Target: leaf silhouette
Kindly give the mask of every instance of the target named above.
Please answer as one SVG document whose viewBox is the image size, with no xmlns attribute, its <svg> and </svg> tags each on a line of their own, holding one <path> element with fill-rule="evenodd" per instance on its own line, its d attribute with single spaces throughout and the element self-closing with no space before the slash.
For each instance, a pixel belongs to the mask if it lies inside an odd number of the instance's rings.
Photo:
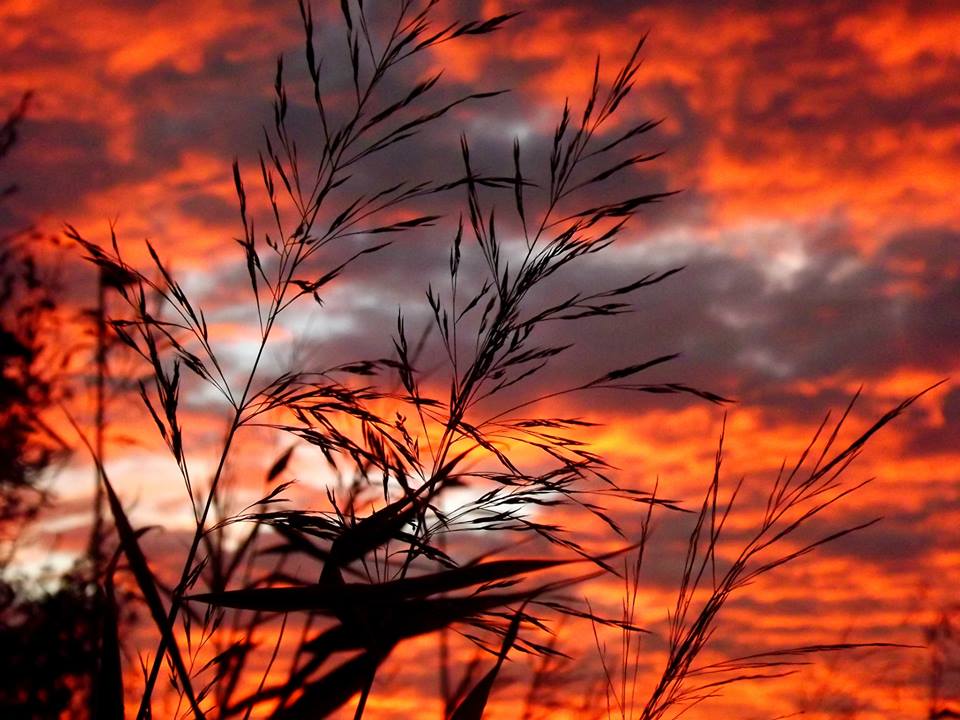
<svg viewBox="0 0 960 720">
<path fill-rule="evenodd" d="M 295 446 L 290 446 L 287 450 L 282 453 L 273 464 L 269 470 L 266 477 L 267 484 L 275 480 L 284 472 L 292 456 Z"/>
<path fill-rule="evenodd" d="M 190 675 L 184 663 L 174 634 L 158 591 L 155 579 L 139 544 L 137 534 L 133 529 L 114 490 L 112 485 L 101 468 L 101 475 L 122 548 L 139 587 L 147 604 L 154 622 L 165 639 L 167 651 L 182 683 L 183 690 L 196 717 L 202 720 L 205 716 L 200 708 L 190 681 Z"/>
<path fill-rule="evenodd" d="M 515 643 L 524 614 L 525 603 L 514 615 L 505 635 L 495 664 L 464 698 L 451 715 L 450 720 L 482 720 L 483 714 L 496 678 L 510 650 Z"/>
<path fill-rule="evenodd" d="M 291 706 L 279 708 L 271 717 L 277 720 L 310 720 L 329 715 L 367 687 L 379 667 L 389 654 L 393 647 L 387 647 L 361 653 L 360 655 L 347 661 L 319 679 L 305 685 L 299 698 Z"/>
</svg>

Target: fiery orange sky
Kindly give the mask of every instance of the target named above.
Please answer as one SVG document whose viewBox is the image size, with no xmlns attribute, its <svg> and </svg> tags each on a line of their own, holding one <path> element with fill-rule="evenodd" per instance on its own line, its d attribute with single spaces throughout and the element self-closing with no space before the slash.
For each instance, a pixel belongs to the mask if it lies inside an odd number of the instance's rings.
<svg viewBox="0 0 960 720">
<path fill-rule="evenodd" d="M 795 457 L 828 409 L 838 410 L 863 385 L 854 423 L 861 427 L 906 396 L 947 378 L 870 446 L 851 474 L 876 480 L 831 514 L 826 532 L 882 515 L 886 519 L 752 587 L 724 616 L 732 653 L 786 644 L 889 641 L 917 645 L 940 611 L 957 602 L 960 567 L 960 385 L 960 301 L 960 9 L 955 2 L 709 2 L 705 0 L 604 1 L 473 0 L 441 4 L 443 17 L 525 11 L 493 37 L 443 46 L 429 57 L 451 90 L 514 89 L 486 103 L 464 106 L 443 121 L 441 131 L 408 147 L 403 169 L 414 177 L 456 173 L 459 131 L 466 132 L 483 169 L 509 168 L 514 136 L 533 152 L 545 149 L 565 97 L 581 108 L 598 54 L 609 79 L 643 33 L 650 32 L 635 96 L 636 113 L 664 121 L 645 141 L 645 150 L 667 152 L 619 182 L 651 191 L 683 190 L 645 213 L 628 238 L 582 268 L 577 285 L 622 284 L 648 272 L 685 264 L 684 272 L 640 296 L 638 313 L 582 326 L 571 355 L 550 381 L 591 376 L 641 357 L 680 351 L 681 358 L 658 373 L 738 399 L 727 420 L 728 473 L 764 486 L 785 457 Z M 150 237 L 209 309 L 213 334 L 238 361 L 248 352 L 252 316 L 232 302 L 247 280 L 234 238 L 241 234 L 230 167 L 234 155 L 253 177 L 261 125 L 269 123 L 275 58 L 279 52 L 299 71 L 302 36 L 295 3 L 244 0 L 193 2 L 5 0 L 0 3 L 0 107 L 11 107 L 26 89 L 35 93 L 19 142 L 3 170 L 21 189 L 0 211 L 5 228 L 31 224 L 53 234 L 67 221 L 91 237 L 106 237 L 112 220 L 132 259 L 143 257 L 141 238 Z M 337 360 L 384 356 L 399 304 L 414 324 L 426 320 L 425 284 L 445 271 L 449 234 L 421 230 L 353 269 L 314 317 L 298 316 L 279 343 L 278 358 L 298 353 Z M 768 718 L 806 711 L 815 718 L 926 718 L 929 651 L 920 649 L 822 658 L 793 677 L 731 691 L 687 717 Z M 591 438 L 635 487 L 650 488 L 657 479 L 667 495 L 695 502 L 710 474 L 723 411 L 696 401 L 594 395 L 565 401 L 564 411 L 604 423 Z M 134 399 L 119 395 L 111 404 L 110 466 L 137 523 L 168 526 L 157 547 L 182 548 L 176 518 L 190 522 L 180 483 Z M 26 563 L 66 563 L 80 540 L 92 472 L 79 453 L 56 487 L 63 502 L 33 530 Z M 368 717 L 437 717 L 435 683 L 411 646 L 388 665 L 389 680 L 371 699 Z M 650 572 L 645 622 L 662 627 L 674 574 L 668 559 L 683 541 L 665 522 L 658 530 L 664 558 Z M 211 399 L 200 397 L 189 408 L 197 476 L 204 475 L 226 420 Z M 94 304 L 93 275 L 73 250 L 58 255 L 64 295 L 76 307 Z M 338 51 L 338 4 L 316 2 L 319 39 Z M 497 717 L 516 717 L 524 676 L 518 669 L 517 682 L 498 693 Z M 271 437 L 253 438 L 235 462 L 239 468 L 281 448 Z M 292 464 L 306 502 L 321 484 L 306 458 Z M 612 583 L 591 588 L 592 601 L 616 613 L 619 589 Z M 593 663 L 592 638 L 572 638 L 570 647 Z M 740 521 L 746 523 L 760 511 L 747 500 Z M 443 209 L 455 216 L 460 198 Z"/>
</svg>

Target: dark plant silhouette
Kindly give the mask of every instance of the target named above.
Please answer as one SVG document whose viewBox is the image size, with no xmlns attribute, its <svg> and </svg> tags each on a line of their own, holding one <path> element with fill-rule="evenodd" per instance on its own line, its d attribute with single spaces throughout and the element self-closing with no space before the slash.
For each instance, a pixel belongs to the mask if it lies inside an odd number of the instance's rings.
<svg viewBox="0 0 960 720">
<path fill-rule="evenodd" d="M 44 328 L 55 306 L 52 296 L 39 271 L 30 244 L 38 239 L 33 231 L 21 229 L 4 234 L 0 239 L 0 393 L 0 526 L 5 545 L 16 536 L 19 523 L 33 518 L 45 497 L 40 474 L 54 462 L 63 447 L 54 433 L 42 422 L 41 413 L 55 401 L 57 390 L 52 379 L 55 369 L 49 365 Z M 28 107 L 30 95 L 26 94 L 0 127 L 0 159 L 7 155 L 16 141 L 18 128 Z M 17 190 L 13 184 L 0 188 L 0 198 L 6 199 Z"/>
<path fill-rule="evenodd" d="M 3 648 L 0 658 L 0 716 L 12 718 L 56 718 L 67 712 L 81 715 L 96 706 L 92 671 L 101 656 L 97 623 L 105 602 L 83 559 L 72 572 L 28 579 L 20 578 L 13 565 L 23 531 L 52 500 L 50 483 L 67 451 L 66 445 L 45 421 L 43 416 L 67 396 L 68 388 L 59 373 L 70 354 L 53 349 L 56 305 L 52 281 L 41 269 L 34 253 L 45 237 L 30 228 L 13 230 L 0 237 L 0 455 L 0 642 Z M 12 149 L 31 97 L 27 93 L 0 128 L 0 159 Z M 0 191 L 5 201 L 17 190 L 10 184 Z"/>
<path fill-rule="evenodd" d="M 846 533 L 844 529 L 798 550 L 779 549 L 793 532 L 856 488 L 841 486 L 839 477 L 873 433 L 905 409 L 911 398 L 851 443 L 838 446 L 839 424 L 816 455 L 812 448 L 772 486 L 766 517 L 726 568 L 715 550 L 731 505 L 720 504 L 720 457 L 690 540 L 671 624 L 666 668 L 635 716 L 634 691 L 626 689 L 639 632 L 632 612 L 610 619 L 566 597 L 571 586 L 619 569 L 625 553 L 640 551 L 626 577 L 634 608 L 648 524 L 639 539 L 627 537 L 607 506 L 623 502 L 648 521 L 655 509 L 677 514 L 677 503 L 623 482 L 581 437 L 588 421 L 542 413 L 543 401 L 575 393 L 611 392 L 686 396 L 721 405 L 726 399 L 687 384 L 643 382 L 644 373 L 675 358 L 670 354 L 648 357 L 570 385 L 535 391 L 530 381 L 571 346 L 578 322 L 630 312 L 634 294 L 679 272 L 675 267 L 608 288 L 582 288 L 558 299 L 555 279 L 615 243 L 639 211 L 670 193 L 641 191 L 618 196 L 608 181 L 657 156 L 633 148 L 657 123 L 630 119 L 627 102 L 640 67 L 641 40 L 609 85 L 602 84 L 599 60 L 582 112 L 563 107 L 547 157 L 540 164 L 515 141 L 509 171 L 490 174 L 480 168 L 465 136 L 460 143 L 461 174 L 448 178 L 382 177 L 363 168 L 430 129 L 455 107 L 499 94 L 497 88 L 437 101 L 439 74 L 399 89 L 398 68 L 438 45 L 493 33 L 514 16 L 438 23 L 434 3 L 397 2 L 388 17 L 370 18 L 363 2 L 340 5 L 347 44 L 348 88 L 327 86 L 310 7 L 300 3 L 317 148 L 291 130 L 284 61 L 277 62 L 274 118 L 257 166 L 267 218 L 256 217 L 239 161 L 233 167 L 242 231 L 238 238 L 260 333 L 253 362 L 238 371 L 218 351 L 205 315 L 149 242 L 152 267 L 143 270 L 127 261 L 115 236 L 104 246 L 67 231 L 112 283 L 124 310 L 109 321 L 113 332 L 151 371 L 139 394 L 178 468 L 196 523 L 176 581 L 168 590 L 91 442 L 123 557 L 156 629 L 157 647 L 145 663 L 137 718 L 148 718 L 164 671 L 182 702 L 176 713 L 201 717 L 323 717 L 355 699 L 354 717 L 362 716 L 381 667 L 400 644 L 427 634 L 457 632 L 483 652 L 456 688 L 447 676 L 443 700 L 449 719 L 481 718 L 506 658 L 525 652 L 544 664 L 563 655 L 550 638 L 550 624 L 560 617 L 623 631 L 623 683 L 606 673 L 612 715 L 657 719 L 717 693 L 727 683 L 776 674 L 794 657 L 842 646 L 801 647 L 704 666 L 695 664 L 727 599 L 746 583 Z M 317 302 L 354 264 L 389 247 L 376 237 L 442 227 L 432 204 L 459 193 L 466 205 L 451 239 L 447 284 L 425 288 L 434 328 L 412 343 L 401 311 L 389 356 L 272 374 L 265 355 L 281 319 L 294 303 Z M 234 508 L 223 487 L 233 453 L 250 428 L 266 428 L 314 447 L 327 460 L 324 475 L 337 479 L 314 508 L 284 505 L 289 482 L 282 482 L 294 448 L 284 451 L 267 470 L 262 497 L 247 508 Z M 186 443 L 181 399 L 198 381 L 213 389 L 225 407 L 229 424 L 210 483 L 197 482 Z M 558 505 L 605 524 L 620 549 L 598 553 L 552 515 Z M 535 558 L 494 551 L 497 541 L 473 551 L 466 539 L 534 540 Z M 124 689 L 115 671 L 112 686 L 102 686 L 104 717 L 119 717 Z M 119 649 L 115 629 L 102 644 L 104 668 L 117 668 Z M 544 343 L 544 328 L 561 325 L 570 341 Z M 269 628 L 277 633 L 273 646 L 259 649 L 256 639 Z"/>
<path fill-rule="evenodd" d="M 706 663 L 697 660 L 714 638 L 720 613 L 733 597 L 762 576 L 827 544 L 877 523 L 879 518 L 838 530 L 812 541 L 800 539 L 800 532 L 813 520 L 870 481 L 848 484 L 842 476 L 878 430 L 904 412 L 923 392 L 890 410 L 848 444 L 838 446 L 838 438 L 853 408 L 856 396 L 831 429 L 829 413 L 792 467 L 785 462 L 766 496 L 766 508 L 762 518 L 733 552 L 720 550 L 726 525 L 745 481 L 741 478 L 724 501 L 721 489 L 723 434 L 716 455 L 714 473 L 689 536 L 675 605 L 669 615 L 669 632 L 664 667 L 649 691 L 638 684 L 642 654 L 641 639 L 626 630 L 623 634 L 617 666 L 609 665 L 604 647 L 597 641 L 607 684 L 608 707 L 612 716 L 653 720 L 675 714 L 720 694 L 725 686 L 747 680 L 777 679 L 796 672 L 806 656 L 862 648 L 894 648 L 894 643 L 841 643 L 788 647 Z M 651 513 L 643 521 L 640 544 L 633 566 L 625 567 L 624 627 L 635 625 L 644 558 L 649 539 Z"/>
<path fill-rule="evenodd" d="M 930 720 L 960 717 L 960 700 L 957 690 L 960 685 L 960 641 L 958 643 L 957 620 L 960 609 L 955 606 L 942 609 L 933 623 L 928 627 L 926 640 L 929 647 L 930 656 L 929 685 L 929 715 Z"/>
</svg>

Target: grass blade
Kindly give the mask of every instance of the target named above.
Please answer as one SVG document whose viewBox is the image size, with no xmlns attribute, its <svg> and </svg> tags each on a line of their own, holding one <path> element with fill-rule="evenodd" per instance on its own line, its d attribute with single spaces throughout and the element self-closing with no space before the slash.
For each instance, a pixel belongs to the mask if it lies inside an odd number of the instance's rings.
<svg viewBox="0 0 960 720">
<path fill-rule="evenodd" d="M 196 717 L 202 720 L 206 717 L 199 706 L 190 681 L 190 675 L 184 663 L 172 628 L 167 619 L 167 614 L 159 594 L 154 576 L 140 547 L 137 537 L 107 476 L 102 473 L 102 478 L 123 551 L 127 558 L 137 583 L 150 610 L 152 619 L 166 641 L 167 651 L 181 680 L 184 692 Z"/>
<path fill-rule="evenodd" d="M 504 637 L 498 657 L 494 666 L 473 688 L 452 713 L 450 720 L 481 720 L 494 683 L 505 659 L 516 641 L 523 616 L 524 605 L 516 612 Z"/>
</svg>

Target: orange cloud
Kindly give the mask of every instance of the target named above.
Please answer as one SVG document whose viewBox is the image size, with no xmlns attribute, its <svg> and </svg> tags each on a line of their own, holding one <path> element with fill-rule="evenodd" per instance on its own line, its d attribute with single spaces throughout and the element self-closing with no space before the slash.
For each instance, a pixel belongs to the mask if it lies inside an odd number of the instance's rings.
<svg viewBox="0 0 960 720">
<path fill-rule="evenodd" d="M 955 361 L 921 360 L 950 354 L 949 324 L 906 336 L 891 323 L 877 330 L 887 348 L 914 341 L 924 346 L 890 351 L 881 366 L 870 365 L 869 347 L 857 364 L 831 355 L 829 372 L 785 372 L 772 384 L 778 364 L 771 353 L 822 338 L 763 321 L 763 313 L 788 300 L 801 307 L 817 260 L 841 248 L 874 283 L 853 286 L 879 309 L 850 330 L 886 323 L 911 303 L 944 297 L 941 305 L 916 305 L 930 315 L 948 315 L 957 266 L 929 251 L 883 255 L 896 237 L 910 247 L 918 229 L 943 229 L 948 244 L 960 228 L 954 189 L 957 163 L 956 9 L 946 4 L 917 15 L 887 1 L 836 10 L 808 7 L 706 9 L 678 1 L 638 10 L 527 2 L 527 13 L 487 42 L 441 45 L 431 60 L 450 82 L 486 89 L 514 84 L 532 142 L 548 142 L 554 110 L 570 95 L 576 112 L 592 80 L 594 57 L 603 55 L 602 78 L 608 81 L 642 32 L 652 30 L 635 94 L 641 111 L 667 120 L 649 145 L 671 149 L 657 169 L 666 185 L 688 189 L 655 220 L 666 248 L 676 236 L 704 249 L 683 260 L 702 265 L 726 251 L 713 292 L 682 285 L 677 297 L 704 310 L 698 315 L 665 315 L 651 335 L 701 315 L 748 339 L 707 346 L 701 371 L 747 396 L 727 417 L 727 488 L 741 475 L 750 476 L 725 552 L 756 524 L 768 485 L 782 462 L 800 453 L 821 418 L 809 406 L 851 396 L 866 375 L 870 381 L 846 436 L 852 437 L 892 404 L 958 370 Z M 12 98 L 32 86 L 38 97 L 16 156 L 41 200 L 22 197 L 24 216 L 53 226 L 66 219 L 94 237 L 115 216 L 131 262 L 149 263 L 140 239 L 149 236 L 180 271 L 218 306 L 210 328 L 225 345 L 242 350 L 260 331 L 226 306 L 235 291 L 220 282 L 225 268 L 243 268 L 233 238 L 240 230 L 229 161 L 254 134 L 216 114 L 226 107 L 241 117 L 268 109 L 273 54 L 302 43 L 287 14 L 254 2 L 121 4 L 7 2 L 0 9 L 0 49 L 14 61 L 0 73 L 0 98 Z M 916 644 L 923 622 L 905 616 L 921 585 L 929 585 L 928 605 L 947 603 L 958 579 L 959 455 L 949 442 L 956 429 L 955 382 L 936 389 L 876 440 L 853 471 L 855 478 L 879 477 L 830 515 L 824 534 L 883 513 L 886 522 L 787 568 L 776 579 L 751 587 L 725 618 L 738 649 L 840 641 L 847 635 Z M 621 482 L 696 506 L 712 471 L 721 411 L 704 404 L 639 402 L 614 405 L 592 397 L 537 409 L 604 422 L 583 436 L 616 467 Z M 719 704 L 690 712 L 690 718 L 789 714 L 808 701 L 813 718 L 828 714 L 804 693 L 829 670 L 830 692 L 871 696 L 858 718 L 920 717 L 926 708 L 922 668 L 905 678 L 868 662 L 821 664 L 767 686 L 730 690 Z M 118 394 L 110 408 L 109 464 L 138 524 L 167 520 L 172 530 L 189 524 L 190 510 L 182 484 L 133 393 Z M 437 717 L 435 637 L 411 643 L 392 658 L 368 705 L 368 717 Z M 662 635 L 684 537 L 667 513 L 657 519 L 664 565 L 641 590 L 644 620 Z M 48 538 L 66 528 L 74 533 L 59 559 L 76 552 L 90 473 L 78 454 L 62 489 L 70 507 L 44 521 L 27 562 L 36 563 Z M 282 445 L 265 432 L 243 440 L 232 488 L 237 508 L 257 499 L 262 476 Z M 197 402 L 183 410 L 198 482 L 206 481 L 225 422 L 213 403 Z M 742 307 L 724 308 L 724 288 L 739 278 L 730 268 L 757 265 L 761 285 L 777 259 L 790 266 L 796 290 L 747 287 Z M 363 302 L 381 314 L 383 277 L 360 268 L 337 288 L 364 296 L 341 310 L 349 320 Z M 309 454 L 289 467 L 303 482 L 288 495 L 306 506 L 323 502 L 321 461 Z M 520 658 L 509 671 L 520 680 L 496 692 L 491 717 L 516 718 L 524 705 L 526 663 Z M 600 672 L 589 622 L 563 632 L 562 641 L 595 676 Z M 620 543 L 582 513 L 560 512 L 553 516 L 600 547 Z M 808 333 L 831 333 L 848 310 L 826 292 Z M 611 613 L 618 613 L 622 589 L 618 580 L 602 579 L 582 591 Z M 430 270 L 413 244 L 398 250 L 404 282 Z M 155 546 L 173 578 L 184 544 L 169 537 Z M 501 120 L 471 107 L 458 120 L 482 120 L 498 134 Z M 615 505 L 625 529 L 637 531 L 636 506 Z M 569 717 L 584 688 L 570 685 L 566 710 L 551 710 L 551 717 Z M 141 625 L 131 649 L 152 652 L 155 638 Z M 754 327 L 769 328 L 768 348 L 750 346 Z M 500 0 L 481 3 L 487 16 L 516 7 Z M 425 143 L 407 159 L 430 164 L 431 145 Z M 645 680 L 662 659 L 653 638 Z M 632 352 L 625 329 L 644 325 L 613 326 L 617 340 Z M 636 258 L 623 254 L 605 271 L 620 272 Z M 76 395 L 78 414 L 89 414 L 89 391 Z M 536 465 L 541 454 L 519 449 L 519 460 Z M 262 633 L 267 657 L 277 628 Z M 457 646 L 457 660 L 469 661 L 470 647 Z M 759 376 L 767 383 L 753 393 L 747 384 Z M 753 363 L 729 363 L 740 350 Z M 821 281 L 828 290 L 842 284 L 842 278 Z M 251 208 L 266 209 L 251 190 Z M 32 131 L 40 146 L 30 158 Z M 85 375 L 82 359 L 70 372 Z"/>
</svg>

